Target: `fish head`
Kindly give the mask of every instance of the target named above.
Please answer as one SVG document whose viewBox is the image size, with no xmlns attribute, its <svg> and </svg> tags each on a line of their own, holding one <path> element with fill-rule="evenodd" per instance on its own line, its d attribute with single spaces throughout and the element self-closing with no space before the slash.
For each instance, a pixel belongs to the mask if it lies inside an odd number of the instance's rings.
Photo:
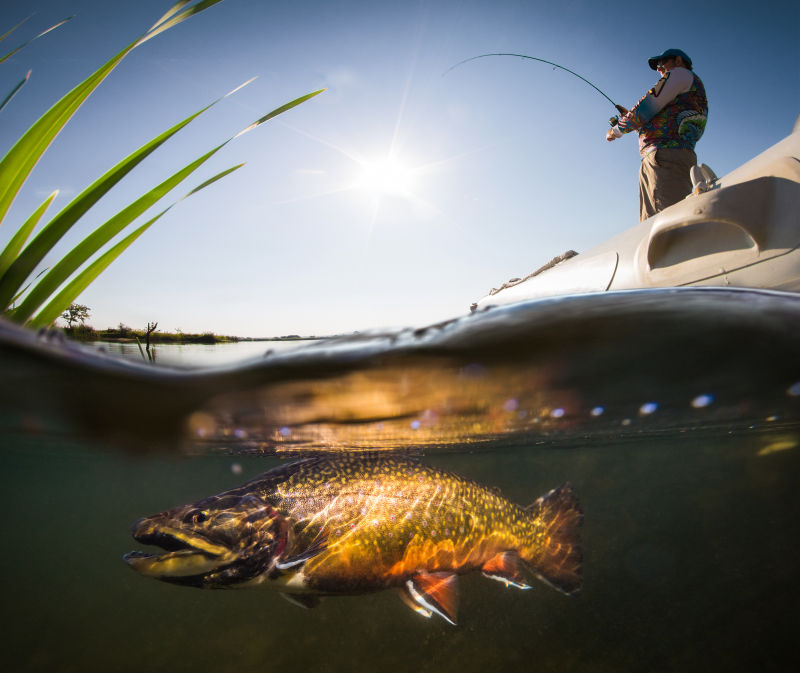
<svg viewBox="0 0 800 673">
<path fill-rule="evenodd" d="M 229 492 L 140 519 L 133 524 L 131 531 L 134 538 L 140 543 L 159 547 L 164 551 L 157 555 L 134 550 L 123 557 L 127 564 L 142 575 L 167 582 L 201 588 L 226 588 L 262 577 L 269 571 L 273 561 L 283 553 L 287 542 L 288 526 L 285 518 L 267 502 L 256 495 Z"/>
</svg>

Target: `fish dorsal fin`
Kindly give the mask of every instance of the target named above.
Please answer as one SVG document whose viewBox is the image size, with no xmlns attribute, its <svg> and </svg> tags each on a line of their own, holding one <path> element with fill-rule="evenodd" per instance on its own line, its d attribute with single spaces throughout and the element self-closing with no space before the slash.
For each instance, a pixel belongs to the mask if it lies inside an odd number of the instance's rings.
<svg viewBox="0 0 800 673">
<path fill-rule="evenodd" d="M 520 569 L 520 560 L 518 554 L 512 551 L 505 551 L 493 557 L 482 566 L 482 572 L 484 576 L 504 583 L 507 587 L 511 586 L 521 589 L 530 589 L 531 587 L 527 584 L 524 576 Z"/>
<path fill-rule="evenodd" d="M 433 612 L 439 615 L 451 624 L 456 625 L 458 602 L 458 588 L 457 575 L 451 572 L 435 572 L 429 573 L 421 570 L 406 582 L 406 587 L 411 598 L 417 604 L 427 611 Z"/>
<path fill-rule="evenodd" d="M 321 600 L 319 596 L 308 594 L 292 594 L 280 592 L 280 595 L 286 600 L 296 606 L 306 609 L 317 607 Z"/>
</svg>

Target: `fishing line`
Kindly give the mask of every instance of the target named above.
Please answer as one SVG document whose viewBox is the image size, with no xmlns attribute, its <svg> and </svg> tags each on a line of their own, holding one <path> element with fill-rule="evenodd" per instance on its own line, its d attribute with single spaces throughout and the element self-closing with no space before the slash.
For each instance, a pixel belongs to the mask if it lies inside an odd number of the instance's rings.
<svg viewBox="0 0 800 673">
<path fill-rule="evenodd" d="M 577 77 L 592 87 L 612 104 L 618 111 L 622 113 L 621 107 L 612 100 L 608 95 L 587 79 L 575 72 L 561 65 L 541 58 L 515 53 L 489 53 L 471 57 L 457 63 L 444 72 L 442 77 L 455 68 L 470 61 L 490 56 L 510 56 L 542 62 L 563 70 Z"/>
</svg>

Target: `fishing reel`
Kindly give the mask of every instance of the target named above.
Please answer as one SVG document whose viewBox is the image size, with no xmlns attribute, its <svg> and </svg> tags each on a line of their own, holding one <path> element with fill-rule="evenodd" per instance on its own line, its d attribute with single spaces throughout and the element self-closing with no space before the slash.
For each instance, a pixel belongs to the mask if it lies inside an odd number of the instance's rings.
<svg viewBox="0 0 800 673">
<path fill-rule="evenodd" d="M 620 115 L 626 115 L 629 111 L 624 107 L 618 104 L 614 104 L 615 108 L 616 108 Z M 619 116 L 615 116 L 609 118 L 609 124 L 613 127 L 619 123 Z"/>
</svg>

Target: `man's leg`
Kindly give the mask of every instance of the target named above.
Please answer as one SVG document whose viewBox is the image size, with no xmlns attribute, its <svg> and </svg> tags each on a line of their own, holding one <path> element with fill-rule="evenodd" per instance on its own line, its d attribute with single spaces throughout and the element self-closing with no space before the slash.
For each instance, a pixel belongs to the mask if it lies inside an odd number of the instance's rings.
<svg viewBox="0 0 800 673">
<path fill-rule="evenodd" d="M 686 149 L 671 149 L 659 149 L 653 154 L 655 165 L 655 180 L 653 192 L 653 200 L 657 213 L 680 201 L 688 195 L 692 189 L 690 170 L 698 161 L 694 151 Z"/>
</svg>

